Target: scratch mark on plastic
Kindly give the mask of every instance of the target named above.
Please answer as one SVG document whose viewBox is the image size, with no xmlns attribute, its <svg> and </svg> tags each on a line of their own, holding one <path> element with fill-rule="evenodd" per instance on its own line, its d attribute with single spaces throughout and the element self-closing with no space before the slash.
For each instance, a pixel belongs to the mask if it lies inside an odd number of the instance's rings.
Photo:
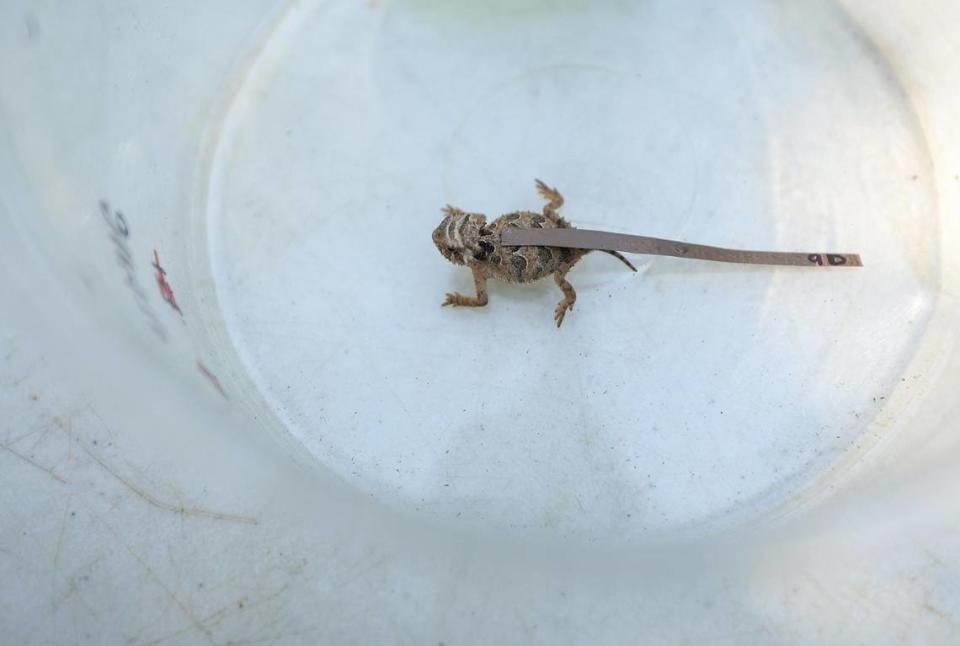
<svg viewBox="0 0 960 646">
<path fill-rule="evenodd" d="M 217 520 L 256 525 L 260 522 L 255 518 L 240 515 L 218 512 L 198 507 L 188 507 L 163 501 L 133 483 L 119 474 L 105 462 L 82 443 L 78 441 L 78 445 L 83 452 L 109 474 L 147 503 L 162 510 L 189 516 L 202 517 Z"/>
<path fill-rule="evenodd" d="M 216 625 L 226 614 L 232 607 L 232 603 L 204 617 L 198 619 L 190 625 L 176 630 L 156 638 L 144 643 L 143 646 L 154 646 L 178 637 L 197 629 L 199 625 L 207 629 L 208 625 L 212 624 Z"/>
<path fill-rule="evenodd" d="M 186 604 L 180 599 L 145 560 L 127 544 L 123 541 L 117 531 L 101 517 L 95 516 L 113 535 L 117 542 L 142 566 L 149 576 L 166 594 L 174 603 L 202 636 L 211 644 L 216 644 L 210 630 L 201 623 Z"/>
<path fill-rule="evenodd" d="M 27 456 L 18 452 L 5 444 L 0 444 L 0 448 L 8 452 L 21 460 L 47 474 L 54 479 L 63 484 L 68 484 L 68 481 L 56 474 L 53 470 L 38 463 Z"/>
<path fill-rule="evenodd" d="M 68 519 L 68 508 L 65 508 L 63 515 L 55 552 L 53 560 L 53 567 L 58 570 L 62 552 L 64 536 L 65 536 L 66 526 Z"/>
</svg>

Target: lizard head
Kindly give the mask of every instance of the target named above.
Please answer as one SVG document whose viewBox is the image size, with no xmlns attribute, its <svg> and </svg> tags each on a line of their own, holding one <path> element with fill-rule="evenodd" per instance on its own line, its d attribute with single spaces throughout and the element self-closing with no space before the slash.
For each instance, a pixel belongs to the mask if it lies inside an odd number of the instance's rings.
<svg viewBox="0 0 960 646">
<path fill-rule="evenodd" d="M 447 259 L 457 265 L 465 265 L 469 260 L 480 259 L 485 255 L 481 243 L 481 230 L 486 221 L 484 216 L 480 214 L 469 214 L 449 205 L 443 209 L 444 218 L 433 232 L 432 237 L 434 243 L 442 255 Z"/>
</svg>

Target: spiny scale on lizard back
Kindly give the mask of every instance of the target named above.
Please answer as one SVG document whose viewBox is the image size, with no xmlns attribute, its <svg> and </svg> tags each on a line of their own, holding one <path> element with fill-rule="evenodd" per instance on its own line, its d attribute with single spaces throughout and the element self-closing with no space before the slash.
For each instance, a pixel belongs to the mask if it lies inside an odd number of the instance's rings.
<svg viewBox="0 0 960 646">
<path fill-rule="evenodd" d="M 501 216 L 488 226 L 494 235 L 496 243 L 498 262 L 492 262 L 488 270 L 491 277 L 511 282 L 524 283 L 534 281 L 554 273 L 562 266 L 575 262 L 584 252 L 580 250 L 540 246 L 502 246 L 499 241 L 503 230 L 508 227 L 525 228 L 569 228 L 569 224 L 561 219 L 552 220 L 538 213 L 526 211 L 520 211 Z"/>
</svg>

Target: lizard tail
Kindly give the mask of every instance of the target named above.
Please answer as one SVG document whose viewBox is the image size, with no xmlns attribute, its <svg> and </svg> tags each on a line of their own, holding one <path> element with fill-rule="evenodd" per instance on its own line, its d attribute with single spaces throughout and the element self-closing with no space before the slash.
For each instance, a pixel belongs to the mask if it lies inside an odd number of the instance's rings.
<svg viewBox="0 0 960 646">
<path fill-rule="evenodd" d="M 604 252 L 609 254 L 615 257 L 620 260 L 629 267 L 632 271 L 636 272 L 637 270 L 623 255 L 616 251 L 608 250 L 603 250 Z"/>
</svg>

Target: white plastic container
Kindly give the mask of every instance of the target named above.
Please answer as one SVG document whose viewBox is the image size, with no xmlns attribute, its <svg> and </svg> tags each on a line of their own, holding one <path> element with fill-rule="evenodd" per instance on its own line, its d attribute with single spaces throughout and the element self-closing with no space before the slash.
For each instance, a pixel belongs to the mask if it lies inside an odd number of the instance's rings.
<svg viewBox="0 0 960 646">
<path fill-rule="evenodd" d="M 262 528 L 265 542 L 295 535 L 322 566 L 310 595 L 286 593 L 297 614 L 323 603 L 337 609 L 298 636 L 305 642 L 500 642 L 825 641 L 874 643 L 955 638 L 960 595 L 954 568 L 935 598 L 912 593 L 897 612 L 864 613 L 852 590 L 895 590 L 897 566 L 936 543 L 955 558 L 960 421 L 958 332 L 960 145 L 956 2 L 842 2 L 379 2 L 90 4 L 49 7 L 14 1 L 0 9 L 0 297 L 4 312 L 87 378 L 93 403 L 109 417 L 132 455 Z M 495 216 L 540 206 L 533 178 L 558 186 L 574 224 L 735 247 L 780 250 L 819 248 L 862 253 L 864 269 L 816 272 L 637 257 L 639 276 L 599 253 L 587 257 L 569 276 L 580 298 L 559 331 L 551 326 L 556 287 L 491 285 L 491 303 L 482 310 L 440 308 L 444 292 L 470 290 L 469 272 L 448 265 L 429 240 L 445 203 Z M 922 620 L 924 603 L 942 616 Z"/>
</svg>

